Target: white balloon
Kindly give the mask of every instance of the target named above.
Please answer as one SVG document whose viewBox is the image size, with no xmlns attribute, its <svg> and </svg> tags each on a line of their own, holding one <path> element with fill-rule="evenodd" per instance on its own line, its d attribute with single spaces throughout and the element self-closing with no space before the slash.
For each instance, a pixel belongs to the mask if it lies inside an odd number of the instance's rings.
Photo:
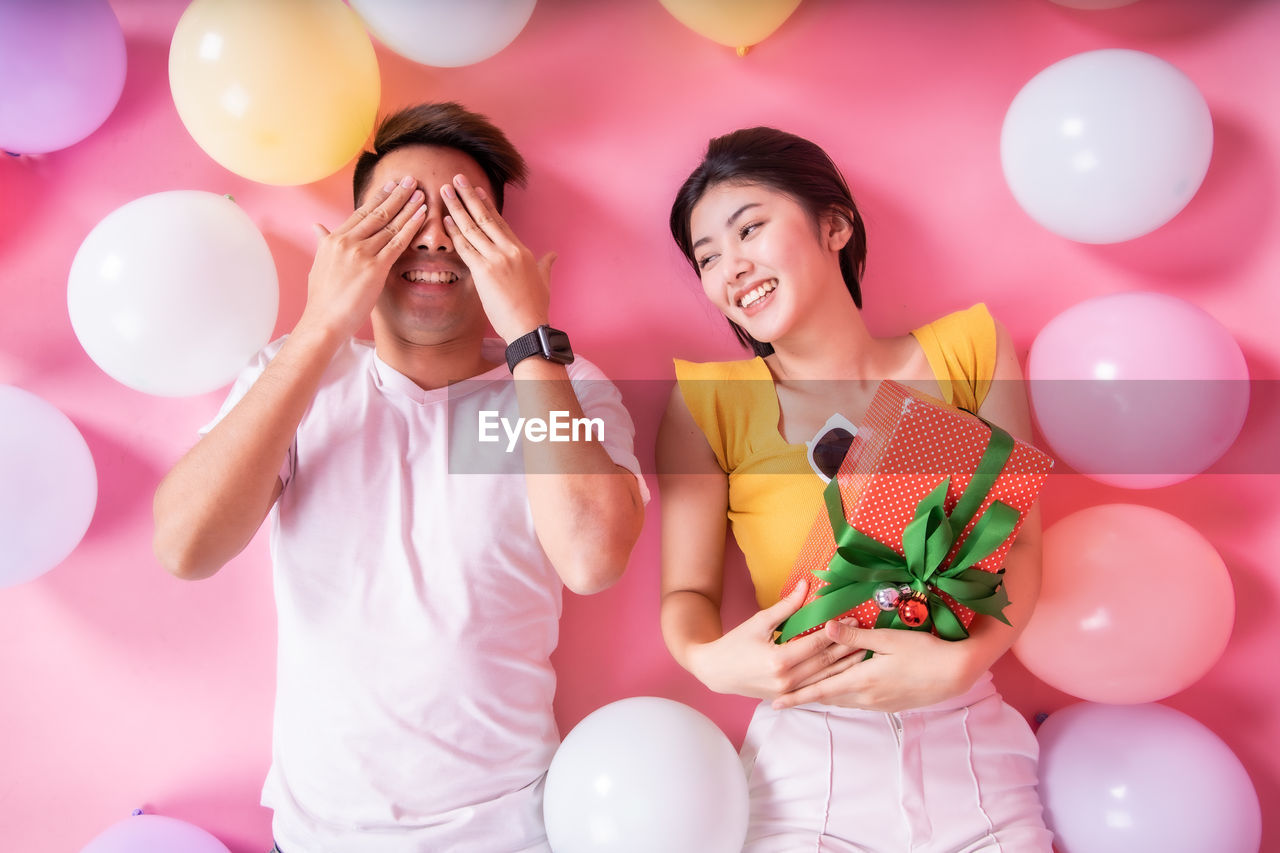
<svg viewBox="0 0 1280 853">
<path fill-rule="evenodd" d="M 141 197 L 109 213 L 87 236 L 73 260 L 68 283 L 68 305 L 73 329 L 89 357 L 110 376 L 135 390 L 162 396 L 188 396 L 207 392 L 227 384 L 270 339 L 278 309 L 278 280 L 268 244 L 248 216 L 230 198 L 200 191 L 169 191 Z"/>
<path fill-rule="evenodd" d="M 1005 178 L 1018 203 L 1036 221 L 1056 234 L 1084 243 L 1117 243 L 1146 234 L 1172 219 L 1195 195 L 1207 171 L 1212 150 L 1213 130 L 1209 108 L 1193 82 L 1172 65 L 1152 55 L 1135 50 L 1109 49 L 1077 54 L 1044 69 L 1022 88 L 1010 105 L 1002 128 L 1001 155 Z"/>
<path fill-rule="evenodd" d="M 472 64 L 491 57 L 509 45 L 521 32 L 531 16 L 536 0 L 369 0 L 348 0 L 370 31 L 389 48 L 398 54 L 419 63 L 442 67 L 454 67 Z"/>
<path fill-rule="evenodd" d="M 567 736 L 554 757 L 545 780 L 544 816 L 549 844 L 556 853 L 654 853 L 739 853 L 746 836 L 749 807 L 748 787 L 744 770 L 731 743 L 711 720 L 680 702 L 654 697 L 635 697 L 608 704 L 584 718 Z"/>
<path fill-rule="evenodd" d="M 17 585 L 40 576 L 65 560 L 80 542 L 91 521 L 97 501 L 97 476 L 92 455 L 80 432 L 62 412 L 36 395 L 12 386 L 0 385 L 0 588 Z"/>
</svg>

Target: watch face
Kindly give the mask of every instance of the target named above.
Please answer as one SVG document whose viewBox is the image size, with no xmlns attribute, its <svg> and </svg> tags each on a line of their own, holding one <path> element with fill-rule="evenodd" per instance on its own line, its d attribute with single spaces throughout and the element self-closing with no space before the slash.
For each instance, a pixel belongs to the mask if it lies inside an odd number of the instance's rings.
<svg viewBox="0 0 1280 853">
<path fill-rule="evenodd" d="M 540 328 L 540 337 L 543 344 L 543 356 L 556 363 L 565 364 L 573 362 L 574 357 L 567 334 L 560 330 L 546 326 Z"/>
</svg>

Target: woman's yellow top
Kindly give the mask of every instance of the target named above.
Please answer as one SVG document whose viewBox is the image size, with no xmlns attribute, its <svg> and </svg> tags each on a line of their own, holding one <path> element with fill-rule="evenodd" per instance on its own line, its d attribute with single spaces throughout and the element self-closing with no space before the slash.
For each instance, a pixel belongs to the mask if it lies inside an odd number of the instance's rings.
<svg viewBox="0 0 1280 853">
<path fill-rule="evenodd" d="M 775 603 L 813 521 L 822 506 L 823 484 L 808 465 L 805 444 L 788 444 L 779 431 L 780 411 L 771 373 L 762 357 L 739 361 L 702 363 L 675 360 L 676 375 L 684 401 L 729 479 L 728 518 L 732 532 L 745 557 L 755 588 L 757 601 L 762 608 Z M 996 332 L 994 320 L 983 303 L 913 330 L 948 402 L 976 412 L 989 391 L 996 359 Z"/>
</svg>

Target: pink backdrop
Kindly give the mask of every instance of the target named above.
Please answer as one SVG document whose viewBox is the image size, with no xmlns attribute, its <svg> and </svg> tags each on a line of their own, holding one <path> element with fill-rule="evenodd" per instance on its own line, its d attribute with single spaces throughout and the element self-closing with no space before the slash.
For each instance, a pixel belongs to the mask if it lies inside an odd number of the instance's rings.
<svg viewBox="0 0 1280 853">
<path fill-rule="evenodd" d="M 774 35 L 743 58 L 685 29 L 654 0 L 600 3 L 542 0 L 522 35 L 498 57 L 450 71 L 419 66 L 378 46 L 384 110 L 420 100 L 454 98 L 493 117 L 523 150 L 533 167 L 530 187 L 509 199 L 508 216 L 535 252 L 557 250 L 552 318 L 613 378 L 656 380 L 632 385 L 640 455 L 648 466 L 671 357 L 735 357 L 738 351 L 665 233 L 670 198 L 711 134 L 759 122 L 791 129 L 824 145 L 844 169 L 868 221 L 870 250 L 865 313 L 872 330 L 888 335 L 982 299 L 1010 327 L 1023 356 L 1040 327 L 1059 312 L 1092 295 L 1152 289 L 1198 303 L 1233 331 L 1255 380 L 1276 380 L 1280 365 L 1276 191 L 1280 158 L 1280 3 L 1263 0 L 1143 0 L 1115 11 L 1074 11 L 1043 0 L 807 0 Z M 151 495 L 161 475 L 189 445 L 225 392 L 184 399 L 151 398 L 117 384 L 87 359 L 67 320 L 66 285 L 71 260 L 85 235 L 106 213 L 139 196 L 173 188 L 231 193 L 267 237 L 282 280 L 278 333 L 286 332 L 301 312 L 316 220 L 334 225 L 349 212 L 349 170 L 296 189 L 254 184 L 219 167 L 196 146 L 177 117 L 167 82 L 167 54 L 182 0 L 112 0 L 127 37 L 128 75 L 122 100 L 107 122 L 83 143 L 42 157 L 0 157 L 0 381 L 37 393 L 66 413 L 86 436 L 96 462 L 101 488 L 93 526 L 71 558 L 39 580 L 0 593 L 0 846 L 14 850 L 74 850 L 136 807 L 190 821 L 214 833 L 236 853 L 255 853 L 269 846 L 269 813 L 256 804 L 268 758 L 275 630 L 265 535 L 211 581 L 183 584 L 164 573 L 151 554 Z M 1198 85 L 1213 113 L 1216 146 L 1203 188 L 1176 220 L 1148 236 L 1107 247 L 1076 244 L 1045 231 L 1020 211 L 1005 185 L 999 163 L 999 129 L 1010 100 L 1036 72 L 1068 55 L 1105 46 L 1142 49 L 1174 63 Z M 1274 474 L 1207 475 L 1160 490 L 1132 493 L 1071 476 L 1056 476 L 1043 498 L 1047 523 L 1088 505 L 1118 501 L 1157 506 L 1191 523 L 1214 543 L 1230 567 L 1238 602 L 1234 635 L 1221 661 L 1202 681 L 1165 701 L 1206 724 L 1233 748 L 1250 773 L 1267 814 L 1280 806 L 1280 683 L 1273 679 L 1280 583 L 1271 555 L 1280 549 L 1280 519 Z M 655 500 L 626 577 L 615 589 L 589 599 L 566 595 L 557 712 L 563 732 L 602 703 L 650 693 L 684 701 L 712 716 L 737 743 L 753 702 L 710 694 L 671 662 L 658 634 L 658 504 Z M 995 674 L 1008 699 L 1029 717 L 1075 701 L 1038 681 L 1008 655 Z M 1275 441 L 1278 401 L 1257 392 L 1235 455 L 1244 459 Z M 740 614 L 751 605 L 745 577 L 736 577 L 729 595 Z M 1263 850 L 1280 847 L 1280 830 L 1264 822 Z"/>
</svg>

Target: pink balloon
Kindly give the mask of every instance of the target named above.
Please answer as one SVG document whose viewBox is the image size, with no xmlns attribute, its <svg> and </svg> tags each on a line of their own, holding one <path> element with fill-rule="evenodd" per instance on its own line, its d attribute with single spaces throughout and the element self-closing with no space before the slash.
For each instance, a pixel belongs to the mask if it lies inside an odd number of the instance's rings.
<svg viewBox="0 0 1280 853">
<path fill-rule="evenodd" d="M 1088 508 L 1065 517 L 1045 530 L 1042 587 L 1032 618 L 1012 648 L 1016 656 L 1034 675 L 1057 689 L 1091 701 L 1114 703 L 1150 702 L 1178 692 L 1202 677 L 1217 662 L 1230 636 L 1234 619 L 1234 593 L 1228 570 L 1213 546 L 1197 531 L 1174 516 L 1153 508 L 1127 504 L 1111 504 Z"/>
<path fill-rule="evenodd" d="M 82 848 L 81 853 L 230 853 L 229 849 L 210 833 L 193 825 L 177 819 L 158 815 L 135 815 L 115 824 L 100 834 Z"/>
<path fill-rule="evenodd" d="M 1229 332 L 1205 311 L 1179 298 L 1158 293 L 1138 292 L 1097 297 L 1071 307 L 1050 321 L 1035 338 L 1028 360 L 1031 404 L 1038 424 L 1053 452 L 1075 469 L 1103 483 L 1131 488 L 1154 488 L 1182 481 L 1205 470 L 1225 453 L 1240 432 L 1249 404 L 1248 371 L 1241 350 Z"/>
<path fill-rule="evenodd" d="M 65 148 L 87 137 L 107 119 L 119 100 L 125 80 L 126 54 L 123 31 L 107 0 L 0 0 L 0 148 L 15 153 L 42 153 Z"/>
<path fill-rule="evenodd" d="M 1157 704 L 1125 706 L 1078 703 L 1051 714 L 1037 732 L 1040 745 L 1040 794 L 1059 853 L 1131 853 L 1148 850 L 1163 853 L 1258 853 L 1261 838 L 1261 811 L 1258 797 L 1247 772 L 1231 749 L 1209 729 L 1185 714 Z"/>
</svg>

